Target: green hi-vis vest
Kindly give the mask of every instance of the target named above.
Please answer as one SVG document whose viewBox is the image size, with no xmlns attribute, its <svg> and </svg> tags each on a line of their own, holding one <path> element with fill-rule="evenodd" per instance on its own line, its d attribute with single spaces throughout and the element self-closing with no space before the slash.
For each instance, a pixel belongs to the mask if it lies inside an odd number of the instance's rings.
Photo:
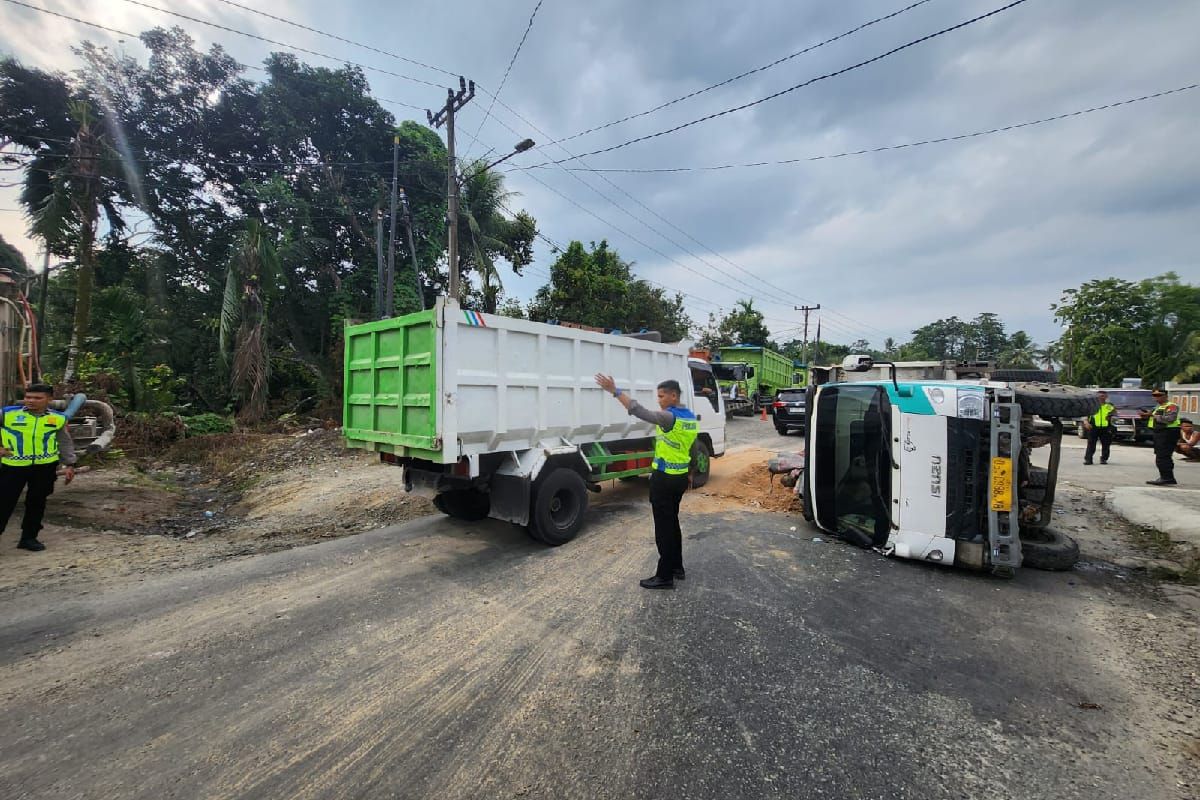
<svg viewBox="0 0 1200 800">
<path fill-rule="evenodd" d="M 661 427 L 657 427 L 654 463 L 655 469 L 671 475 L 687 474 L 690 468 L 691 458 L 691 449 L 698 435 L 698 422 L 692 411 L 686 408 L 670 407 L 668 411 L 675 417 L 675 423 L 669 431 L 664 431 Z"/>
<path fill-rule="evenodd" d="M 67 426 L 68 420 L 64 415 L 50 410 L 39 416 L 30 413 L 22 406 L 10 406 L 3 409 L 0 427 L 0 445 L 9 451 L 9 455 L 0 457 L 0 465 L 15 467 L 55 463 L 59 458 L 58 432 Z"/>
<path fill-rule="evenodd" d="M 1115 408 L 1111 403 L 1104 403 L 1094 415 L 1091 420 L 1094 427 L 1101 428 L 1108 427 L 1110 424 L 1109 419 Z"/>
<path fill-rule="evenodd" d="M 1155 422 L 1153 414 L 1162 411 L 1167 411 L 1171 406 L 1175 406 L 1176 404 L 1168 402 L 1161 404 L 1155 408 L 1147 424 L 1149 428 L 1155 428 Z M 1177 414 L 1176 418 L 1174 422 L 1165 424 L 1163 427 L 1168 428 L 1176 428 L 1180 427 L 1181 422 Z M 1176 410 L 1178 412 L 1177 405 Z"/>
</svg>

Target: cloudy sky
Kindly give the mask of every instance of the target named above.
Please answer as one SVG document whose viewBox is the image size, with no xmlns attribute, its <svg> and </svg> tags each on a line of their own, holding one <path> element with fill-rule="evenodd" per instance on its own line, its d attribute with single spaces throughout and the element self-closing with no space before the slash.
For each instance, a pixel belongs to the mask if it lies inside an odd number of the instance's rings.
<svg viewBox="0 0 1200 800">
<path fill-rule="evenodd" d="M 692 0 L 544 0 L 490 116 L 490 97 L 481 93 L 460 115 L 460 153 L 505 152 L 526 136 L 540 147 L 510 161 L 509 184 L 552 241 L 608 239 L 648 279 L 686 293 L 695 320 L 751 296 L 779 338 L 792 338 L 801 319 L 793 306 L 820 303 L 823 337 L 834 341 L 906 339 L 913 328 L 937 318 L 993 311 L 1042 342 L 1058 335 L 1048 306 L 1067 288 L 1096 277 L 1143 278 L 1171 270 L 1200 281 L 1199 89 L 1017 130 L 946 143 L 786 165 L 667 173 L 595 173 L 586 169 L 655 169 L 808 158 L 992 129 L 1183 87 L 1200 81 L 1200 4 L 1194 0 L 1029 0 L 984 20 L 749 108 L 603 154 L 578 157 L 774 94 L 998 8 L 1011 0 Z M 416 0 L 407 3 L 246 0 L 278 17 L 474 79 L 495 93 L 537 0 Z M 366 66 L 377 97 L 423 107 L 441 104 L 445 91 L 386 72 L 442 84 L 447 75 L 214 0 L 22 0 L 29 4 L 132 32 L 179 24 L 203 46 L 218 42 L 244 63 L 257 64 L 276 46 L 164 14 L 161 7 Z M 42 68 L 69 69 L 78 66 L 68 48 L 83 37 L 142 54 L 140 43 L 0 0 L 0 51 Z M 555 145 L 553 141 L 663 104 L 827 40 L 915 3 L 916 7 L 760 72 L 630 121 Z M 0 234 L 35 258 L 12 190 L 0 189 Z M 549 245 L 539 242 L 534 270 L 504 282 L 510 295 L 530 298 L 553 258 Z M 389 104 L 397 116 L 423 119 L 423 113 Z M 313 64 L 336 63 L 310 54 Z"/>
</svg>

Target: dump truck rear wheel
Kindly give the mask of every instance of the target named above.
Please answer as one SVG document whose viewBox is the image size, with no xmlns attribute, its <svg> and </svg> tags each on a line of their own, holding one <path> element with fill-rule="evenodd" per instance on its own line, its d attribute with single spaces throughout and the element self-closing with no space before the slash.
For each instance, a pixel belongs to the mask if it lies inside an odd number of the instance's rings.
<svg viewBox="0 0 1200 800">
<path fill-rule="evenodd" d="M 1034 569 L 1057 571 L 1070 570 L 1079 559 L 1079 548 L 1077 542 L 1069 536 L 1058 531 L 1050 529 L 1033 530 L 1029 529 L 1022 529 L 1020 534 L 1022 551 L 1022 565 Z"/>
<path fill-rule="evenodd" d="M 560 467 L 541 480 L 535 490 L 531 508 L 530 523 L 531 532 L 541 541 L 550 546 L 559 546 L 572 540 L 581 528 L 588 503 L 587 487 L 582 477 L 572 469 Z"/>
<path fill-rule="evenodd" d="M 443 492 L 436 495 L 433 499 L 434 506 L 443 513 L 452 518 L 470 522 L 483 520 L 488 517 L 490 510 L 490 497 L 486 493 L 476 489 L 463 489 Z"/>
</svg>

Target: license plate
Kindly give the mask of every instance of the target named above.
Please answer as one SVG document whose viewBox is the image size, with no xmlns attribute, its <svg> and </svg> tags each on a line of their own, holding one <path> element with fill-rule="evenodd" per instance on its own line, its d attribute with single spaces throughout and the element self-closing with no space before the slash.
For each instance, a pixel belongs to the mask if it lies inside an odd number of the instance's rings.
<svg viewBox="0 0 1200 800">
<path fill-rule="evenodd" d="M 1011 458 L 1001 457 L 994 457 L 991 463 L 991 510 L 996 511 L 1011 511 L 1012 503 L 1012 489 L 1013 485 L 1012 470 L 1013 463 Z"/>
</svg>

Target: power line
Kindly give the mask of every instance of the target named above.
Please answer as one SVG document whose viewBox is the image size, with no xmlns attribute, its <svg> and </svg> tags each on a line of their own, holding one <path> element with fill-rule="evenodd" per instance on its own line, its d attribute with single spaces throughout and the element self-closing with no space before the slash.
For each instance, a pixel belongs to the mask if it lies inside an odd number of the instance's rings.
<svg viewBox="0 0 1200 800">
<path fill-rule="evenodd" d="M 848 157 L 964 140 L 1001 133 L 1107 110 L 1200 88 L 1200 82 L 1184 86 L 1044 118 L 973 132 L 845 152 L 772 161 L 766 161 L 703 166 L 664 168 L 600 168 L 566 167 L 569 171 L 600 173 L 674 173 L 722 170 L 768 166 L 776 166 L 836 159 Z M 520 169 L 548 168 L 555 165 L 536 165 Z"/>
<path fill-rule="evenodd" d="M 740 279 L 698 255 L 640 217 L 632 213 L 621 204 L 572 172 L 564 169 L 561 165 L 555 165 L 577 181 L 641 225 L 671 244 L 707 266 L 714 272 L 736 281 Z M 770 287 L 772 291 L 789 294 L 804 303 L 808 299 L 773 285 L 704 244 L 646 205 L 604 175 L 599 175 L 600 178 L 651 214 L 681 233 L 722 260 L 759 282 Z M 562 197 L 637 243 L 680 266 L 716 284 L 742 294 L 743 288 L 734 288 L 710 275 L 696 270 L 668 256 L 594 214 L 560 193 L 556 192 Z M 837 312 L 832 312 L 858 326 L 874 330 L 885 335 L 889 334 L 859 322 Z M 790 305 L 756 295 L 751 292 L 744 292 L 753 298 L 783 306 Z M 533 122 L 521 117 L 524 122 L 541 135 L 550 137 Z M 504 122 L 496 118 L 499 123 L 515 135 L 520 135 Z M 571 152 L 559 143 L 553 145 L 570 156 Z M 531 173 L 525 173 L 544 185 L 550 187 Z M 839 327 L 849 327 L 843 324 Z"/>
<path fill-rule="evenodd" d="M 931 0 L 920 0 L 901 9 L 861 24 L 851 29 L 761 66 L 748 70 L 719 82 L 686 94 L 643 111 L 584 130 L 550 143 L 555 144 L 568 141 L 651 114 L 692 98 L 730 84 L 747 77 L 770 69 L 781 64 L 852 35 L 879 23 L 893 18 L 925 4 Z"/>
<path fill-rule="evenodd" d="M 504 87 L 514 64 L 522 49 L 531 30 L 538 12 L 545 0 L 538 0 L 529 18 L 524 32 L 506 68 L 501 81 L 475 133 L 475 141 L 478 142 L 478 136 L 487 120 L 491 115 L 496 102 Z M 473 144 L 468 147 L 468 155 Z"/>
<path fill-rule="evenodd" d="M 387 51 L 328 32 L 321 30 L 230 0 L 215 0 L 229 6 L 304 30 L 319 35 L 338 41 L 356 46 L 418 66 L 456 78 L 458 73 L 427 64 L 393 52 Z"/>
<path fill-rule="evenodd" d="M 657 132 L 633 138 L 618 144 L 584 153 L 579 156 L 558 161 L 546 162 L 540 166 L 550 163 L 560 163 L 614 151 L 645 141 L 673 133 L 721 117 L 748 109 L 778 98 L 821 81 L 842 75 L 887 58 L 902 51 L 994 16 L 1028 1 L 1026 0 L 1014 0 L 1006 5 L 957 24 L 913 40 L 873 57 L 835 71 L 823 74 L 758 99 L 700 117 Z"/>
<path fill-rule="evenodd" d="M 278 41 L 256 34 L 153 5 L 137 0 L 123 0 L 127 3 L 234 34 L 277 46 L 338 62 L 378 72 L 419 84 L 436 88 L 447 88 L 443 85 L 404 74 L 369 66 L 314 50 Z"/>
<path fill-rule="evenodd" d="M 131 39 L 140 40 L 140 35 L 48 9 L 31 5 L 20 0 L 4 0 L 2 1 L 34 11 L 63 19 L 85 26 L 126 37 Z M 394 105 L 421 111 L 425 107 L 385 98 L 375 97 L 376 102 Z M 242 69 L 248 69 L 270 73 L 267 69 L 260 66 L 242 63 L 234 60 L 234 65 Z M 291 76 L 292 80 L 321 86 L 320 82 L 298 76 Z"/>
</svg>

